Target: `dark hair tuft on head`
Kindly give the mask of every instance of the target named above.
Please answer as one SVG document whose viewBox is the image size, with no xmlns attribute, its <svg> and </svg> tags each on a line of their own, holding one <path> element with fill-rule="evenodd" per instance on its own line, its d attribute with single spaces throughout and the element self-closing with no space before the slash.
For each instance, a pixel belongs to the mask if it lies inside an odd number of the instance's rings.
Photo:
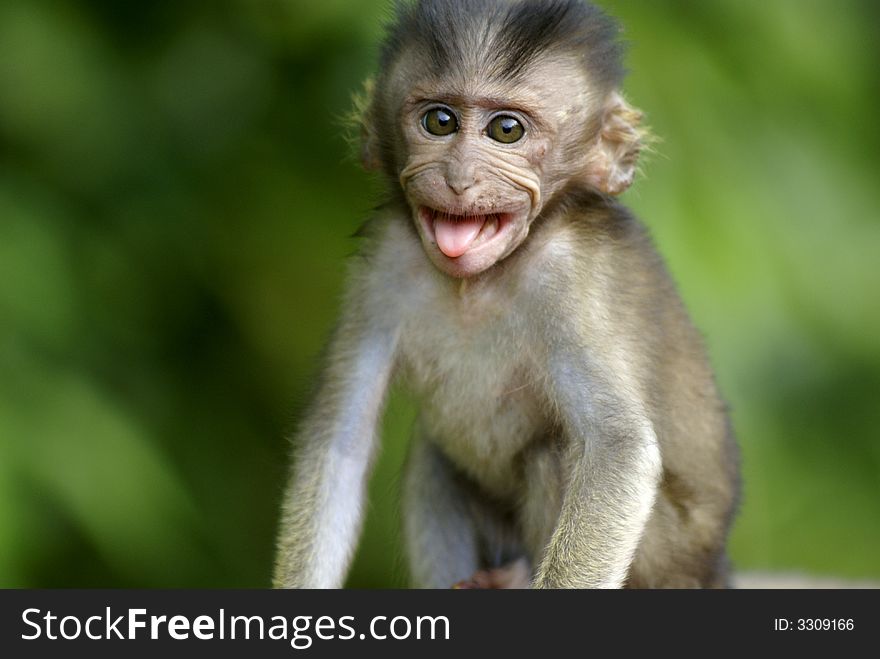
<svg viewBox="0 0 880 659">
<path fill-rule="evenodd" d="M 409 45 L 418 44 L 429 66 L 438 72 L 448 72 L 462 66 L 462 54 L 474 49 L 475 30 L 485 26 L 480 53 L 490 71 L 499 77 L 515 78 L 540 56 L 551 51 L 562 51 L 580 57 L 596 83 L 609 87 L 619 84 L 624 74 L 622 59 L 623 47 L 618 38 L 619 30 L 617 23 L 598 8 L 581 0 L 397 0 L 395 16 L 382 49 L 381 67 L 385 71 Z"/>
</svg>

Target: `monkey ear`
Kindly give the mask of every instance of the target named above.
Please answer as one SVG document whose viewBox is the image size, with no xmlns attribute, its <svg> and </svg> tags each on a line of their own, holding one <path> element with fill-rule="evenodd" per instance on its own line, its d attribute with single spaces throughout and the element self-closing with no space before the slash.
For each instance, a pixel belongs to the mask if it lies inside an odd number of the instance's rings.
<svg viewBox="0 0 880 659">
<path fill-rule="evenodd" d="M 374 131 L 362 124 L 361 131 L 361 140 L 360 157 L 362 166 L 368 171 L 378 171 L 381 167 L 381 162 L 379 154 L 378 140 Z"/>
<path fill-rule="evenodd" d="M 349 119 L 349 125 L 353 128 L 352 133 L 357 132 L 357 136 L 352 139 L 359 146 L 359 157 L 363 167 L 370 172 L 380 169 L 381 165 L 379 144 L 375 126 L 369 119 L 376 114 L 373 112 L 375 83 L 371 77 L 364 82 L 361 92 L 353 94 L 352 103 L 353 107 Z"/>
<path fill-rule="evenodd" d="M 618 195 L 625 191 L 633 181 L 636 170 L 638 157 L 645 144 L 648 133 L 640 124 L 643 115 L 639 110 L 629 105 L 619 93 L 613 92 L 610 96 L 603 113 L 601 124 L 596 142 L 592 145 L 588 158 L 586 173 L 588 183 L 603 194 Z"/>
</svg>

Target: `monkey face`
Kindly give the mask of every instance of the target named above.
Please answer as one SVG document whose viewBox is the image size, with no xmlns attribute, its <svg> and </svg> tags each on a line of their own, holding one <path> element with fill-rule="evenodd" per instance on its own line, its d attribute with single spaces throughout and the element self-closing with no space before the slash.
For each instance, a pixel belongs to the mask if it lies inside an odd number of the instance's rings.
<svg viewBox="0 0 880 659">
<path fill-rule="evenodd" d="M 477 275 L 510 255 L 526 238 L 532 223 L 539 215 L 546 199 L 563 186 L 582 165 L 571 161 L 583 157 L 587 149 L 556 148 L 559 143 L 584 141 L 594 103 L 587 93 L 572 94 L 571 89 L 586 89 L 583 73 L 575 66 L 555 63 L 552 76 L 541 70 L 552 67 L 547 61 L 516 83 L 469 76 L 468 82 L 434 79 L 413 85 L 402 105 L 400 125 L 404 156 L 398 178 L 411 209 L 413 220 L 428 258 L 445 274 L 460 278 Z"/>
<path fill-rule="evenodd" d="M 488 107 L 478 102 L 444 98 L 415 102 L 406 114 L 406 135 L 409 159 L 400 174 L 400 181 L 411 207 L 414 222 L 428 256 L 440 270 L 453 277 L 468 277 L 482 272 L 510 254 L 526 237 L 530 223 L 540 209 L 541 180 L 532 163 L 537 138 L 532 135 L 534 123 L 526 113 L 505 107 Z"/>
</svg>

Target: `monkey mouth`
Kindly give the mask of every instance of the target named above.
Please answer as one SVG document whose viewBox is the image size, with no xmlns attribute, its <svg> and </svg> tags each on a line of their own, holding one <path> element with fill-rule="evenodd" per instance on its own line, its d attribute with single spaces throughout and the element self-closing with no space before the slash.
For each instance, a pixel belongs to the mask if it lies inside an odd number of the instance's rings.
<svg viewBox="0 0 880 659">
<path fill-rule="evenodd" d="M 513 213 L 472 214 L 456 214 L 423 206 L 419 210 L 419 217 L 429 237 L 431 237 L 441 252 L 449 258 L 457 258 L 479 247 L 492 240 L 510 224 Z"/>
</svg>

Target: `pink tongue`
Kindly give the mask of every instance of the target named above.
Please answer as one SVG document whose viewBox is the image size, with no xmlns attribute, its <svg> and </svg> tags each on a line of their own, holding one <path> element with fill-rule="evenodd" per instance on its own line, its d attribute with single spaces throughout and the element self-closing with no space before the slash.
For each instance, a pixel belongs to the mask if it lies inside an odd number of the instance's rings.
<svg viewBox="0 0 880 659">
<path fill-rule="evenodd" d="M 434 226 L 434 232 L 438 247 L 445 255 L 451 258 L 456 258 L 467 252 L 471 245 L 477 237 L 486 221 L 486 216 L 456 220 L 452 221 L 435 217 Z"/>
</svg>

